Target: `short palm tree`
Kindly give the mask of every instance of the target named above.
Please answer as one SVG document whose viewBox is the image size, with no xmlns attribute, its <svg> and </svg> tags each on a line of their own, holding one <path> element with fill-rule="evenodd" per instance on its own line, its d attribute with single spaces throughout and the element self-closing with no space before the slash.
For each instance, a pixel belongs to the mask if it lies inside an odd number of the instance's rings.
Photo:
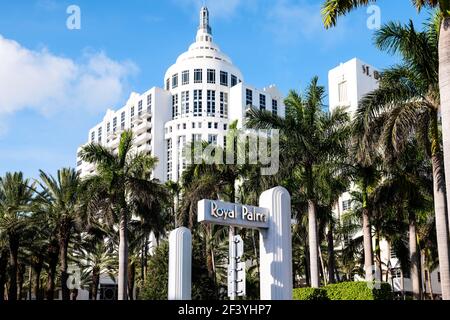
<svg viewBox="0 0 450 320">
<path fill-rule="evenodd" d="M 319 287 L 318 250 L 317 209 L 318 200 L 316 178 L 314 173 L 317 166 L 325 162 L 330 161 L 343 153 L 345 142 L 350 133 L 348 124 L 349 118 L 344 109 L 338 108 L 331 113 L 324 112 L 324 103 L 325 89 L 318 84 L 318 77 L 313 78 L 304 94 L 291 91 L 285 101 L 286 109 L 286 117 L 284 118 L 274 115 L 270 112 L 253 108 L 248 111 L 248 119 L 245 126 L 258 129 L 277 129 L 281 131 L 280 151 L 290 158 L 281 165 L 290 169 L 292 175 L 300 175 L 303 182 L 302 186 L 308 202 L 309 246 L 311 277 L 311 287 Z"/>
<path fill-rule="evenodd" d="M 138 153 L 133 150 L 133 135 L 131 131 L 124 131 L 121 136 L 117 153 L 97 144 L 89 144 L 82 149 L 81 156 L 84 161 L 95 164 L 97 169 L 97 174 L 85 180 L 84 193 L 86 198 L 88 213 L 98 218 L 119 224 L 119 261 L 118 294 L 119 300 L 127 300 L 128 252 L 128 223 L 132 216 L 134 208 L 138 205 L 145 208 L 151 208 L 158 199 L 159 193 L 153 192 L 161 189 L 159 181 L 151 178 L 152 172 L 158 160 L 145 153 Z"/>
<path fill-rule="evenodd" d="M 80 178 L 74 169 L 65 168 L 58 171 L 56 177 L 49 175 L 42 171 L 40 173 L 40 186 L 43 190 L 37 200 L 43 204 L 44 209 L 42 213 L 47 224 L 52 226 L 58 240 L 59 248 L 59 261 L 61 278 L 62 300 L 70 300 L 70 291 L 67 285 L 68 275 L 67 271 L 68 265 L 68 248 L 71 238 L 76 230 L 81 224 L 81 220 L 82 216 L 79 195 Z"/>
<path fill-rule="evenodd" d="M 17 173 L 7 173 L 4 177 L 0 178 L 0 230 L 6 237 L 8 244 L 9 253 L 10 257 L 9 262 L 9 281 L 8 300 L 13 301 L 17 300 L 17 286 L 18 260 L 19 248 L 21 244 L 23 231 L 29 226 L 28 222 L 30 216 L 29 212 L 34 193 L 32 186 L 29 180 L 24 178 L 22 172 Z"/>
<path fill-rule="evenodd" d="M 446 196 L 446 190 L 444 180 L 444 168 L 442 156 L 441 139 L 439 129 L 439 110 L 440 106 L 438 76 L 439 71 L 438 46 L 438 35 L 433 23 L 430 23 L 425 31 L 417 32 L 411 21 L 408 25 L 390 23 L 382 27 L 376 36 L 376 43 L 380 49 L 393 53 L 399 53 L 403 60 L 402 64 L 384 71 L 379 88 L 362 99 L 356 115 L 356 121 L 364 134 L 364 141 L 371 141 L 374 150 L 383 150 L 386 156 L 400 154 L 413 138 L 417 137 L 424 152 L 431 158 L 434 186 L 434 204 L 439 253 L 443 295 L 444 299 L 450 299 L 450 274 L 449 235 Z"/>
</svg>

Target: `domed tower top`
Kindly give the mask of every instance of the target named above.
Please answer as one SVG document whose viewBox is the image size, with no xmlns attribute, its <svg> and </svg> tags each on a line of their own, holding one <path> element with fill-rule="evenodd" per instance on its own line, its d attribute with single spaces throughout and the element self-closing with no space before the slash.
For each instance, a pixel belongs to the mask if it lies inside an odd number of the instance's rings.
<svg viewBox="0 0 450 320">
<path fill-rule="evenodd" d="M 197 42 L 203 41 L 212 42 L 212 30 L 209 23 L 209 11 L 207 7 L 203 6 L 200 11 L 200 21 L 196 39 Z"/>
</svg>

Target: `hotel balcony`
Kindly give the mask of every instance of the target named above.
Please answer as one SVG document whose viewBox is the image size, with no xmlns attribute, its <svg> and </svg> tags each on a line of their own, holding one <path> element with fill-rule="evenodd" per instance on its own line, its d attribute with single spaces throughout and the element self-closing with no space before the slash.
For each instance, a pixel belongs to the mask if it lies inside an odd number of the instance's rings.
<svg viewBox="0 0 450 320">
<path fill-rule="evenodd" d="M 151 133 L 143 132 L 145 133 L 138 134 L 136 135 L 134 139 L 135 139 L 135 145 L 140 146 L 138 145 L 146 144 L 147 142 L 152 140 L 152 135 Z"/>
<path fill-rule="evenodd" d="M 134 125 L 133 130 L 136 136 L 147 131 L 152 128 L 152 126 L 151 121 L 148 121 L 148 118 L 152 119 L 150 118 L 152 117 L 145 116 L 139 117 L 133 120 L 132 123 Z"/>
</svg>

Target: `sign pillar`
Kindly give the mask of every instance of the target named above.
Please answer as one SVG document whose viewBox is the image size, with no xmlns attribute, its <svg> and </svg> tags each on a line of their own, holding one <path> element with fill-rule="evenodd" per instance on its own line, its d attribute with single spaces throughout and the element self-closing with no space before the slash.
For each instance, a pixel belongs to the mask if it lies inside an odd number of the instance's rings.
<svg viewBox="0 0 450 320">
<path fill-rule="evenodd" d="M 169 275 L 168 296 L 168 300 L 191 300 L 191 274 L 192 252 L 192 236 L 190 230 L 184 227 L 181 227 L 171 232 L 169 238 Z"/>
<path fill-rule="evenodd" d="M 284 187 L 277 187 L 263 193 L 260 198 L 259 203 L 260 207 L 269 208 L 269 228 L 260 231 L 260 286 L 261 300 L 292 300 L 293 289 L 292 266 L 291 211 L 291 201 L 289 193 Z"/>
</svg>

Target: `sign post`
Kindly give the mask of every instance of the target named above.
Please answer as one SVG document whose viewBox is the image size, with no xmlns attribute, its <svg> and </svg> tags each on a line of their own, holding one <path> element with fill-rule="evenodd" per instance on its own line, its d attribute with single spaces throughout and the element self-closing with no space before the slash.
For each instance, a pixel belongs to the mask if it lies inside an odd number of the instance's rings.
<svg viewBox="0 0 450 320">
<path fill-rule="evenodd" d="M 244 244 L 242 238 L 238 235 L 232 237 L 230 233 L 229 250 L 228 280 L 228 295 L 232 301 L 238 296 L 246 296 L 246 277 L 245 262 L 242 262 L 242 258 L 244 253 Z"/>
</svg>

